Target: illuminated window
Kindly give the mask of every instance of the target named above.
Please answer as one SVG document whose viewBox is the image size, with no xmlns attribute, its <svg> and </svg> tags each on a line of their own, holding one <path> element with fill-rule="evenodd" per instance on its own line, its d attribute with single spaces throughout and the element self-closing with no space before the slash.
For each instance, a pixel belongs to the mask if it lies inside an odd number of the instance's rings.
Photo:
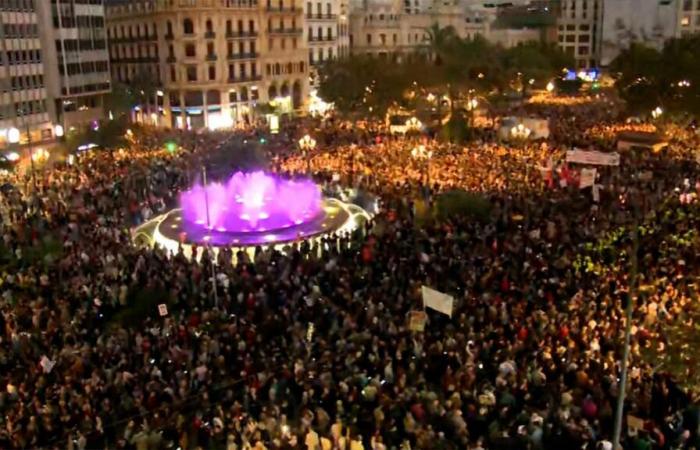
<svg viewBox="0 0 700 450">
<path fill-rule="evenodd" d="M 689 26 L 690 22 L 690 17 L 688 16 L 684 16 L 681 21 L 681 25 L 684 26 Z"/>
</svg>

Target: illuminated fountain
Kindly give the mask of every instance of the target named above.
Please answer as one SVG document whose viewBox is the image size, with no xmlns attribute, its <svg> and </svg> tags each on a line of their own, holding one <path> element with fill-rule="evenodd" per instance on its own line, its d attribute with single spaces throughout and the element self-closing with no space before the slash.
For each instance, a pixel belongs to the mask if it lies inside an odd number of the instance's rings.
<svg viewBox="0 0 700 450">
<path fill-rule="evenodd" d="M 156 243 L 172 251 L 176 251 L 180 245 L 189 254 L 193 245 L 204 245 L 238 247 L 269 246 L 316 238 L 338 231 L 350 231 L 358 227 L 360 217 L 368 218 L 367 213 L 360 207 L 331 198 L 324 198 L 318 186 L 311 179 L 291 180 L 260 172 L 238 172 L 222 183 L 212 183 L 205 186 L 199 184 L 180 194 L 180 208 L 171 211 L 136 229 L 136 237 L 146 235 L 149 243 Z"/>
<path fill-rule="evenodd" d="M 204 227 L 223 232 L 249 233 L 254 232 L 267 232 L 303 224 L 313 219 L 321 213 L 322 199 L 320 189 L 312 182 L 308 180 L 297 181 L 281 179 L 259 172 L 247 173 L 237 172 L 225 183 L 214 183 L 207 186 L 198 185 L 182 194 L 180 200 L 186 231 L 191 232 L 196 231 Z"/>
</svg>

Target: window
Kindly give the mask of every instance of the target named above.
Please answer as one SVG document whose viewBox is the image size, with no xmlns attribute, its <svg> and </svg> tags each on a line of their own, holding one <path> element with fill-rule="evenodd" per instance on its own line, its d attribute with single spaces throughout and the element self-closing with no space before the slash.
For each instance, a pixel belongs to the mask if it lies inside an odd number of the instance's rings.
<svg viewBox="0 0 700 450">
<path fill-rule="evenodd" d="M 691 0 L 684 0 L 683 5 L 683 10 L 686 11 L 691 11 L 693 6 L 693 1 Z"/>
<path fill-rule="evenodd" d="M 213 24 L 211 20 L 209 18 L 206 22 L 206 32 L 209 33 L 213 33 Z"/>
<path fill-rule="evenodd" d="M 381 45 L 386 45 L 386 35 L 383 33 L 381 33 L 380 36 Z"/>
<path fill-rule="evenodd" d="M 194 34 L 194 25 L 191 19 L 188 18 L 183 20 L 183 31 L 185 35 L 190 35 Z"/>
<path fill-rule="evenodd" d="M 326 3 L 326 14 L 329 16 L 331 16 L 332 12 L 331 3 Z"/>
<path fill-rule="evenodd" d="M 575 42 L 576 35 L 567 35 L 566 38 L 566 42 Z"/>
<path fill-rule="evenodd" d="M 307 2 L 306 7 L 307 15 L 310 16 L 312 15 L 312 4 L 311 2 Z"/>
<path fill-rule="evenodd" d="M 371 45 L 372 43 L 372 36 L 371 34 L 367 34 L 366 37 L 367 45 Z"/>
<path fill-rule="evenodd" d="M 249 23 L 249 31 L 250 33 L 254 33 L 255 31 L 255 24 L 253 20 L 250 20 Z"/>
<path fill-rule="evenodd" d="M 581 34 L 583 35 L 579 35 L 579 37 L 578 41 L 581 42 L 588 43 L 590 40 L 590 35 L 586 34 Z"/>
<path fill-rule="evenodd" d="M 187 81 L 190 82 L 196 82 L 197 80 L 197 67 L 195 66 L 187 66 L 186 70 L 187 74 Z"/>
<path fill-rule="evenodd" d="M 396 45 L 397 45 L 398 40 L 397 35 L 398 34 L 393 34 L 393 44 Z"/>
<path fill-rule="evenodd" d="M 589 47 L 587 46 L 580 46 L 579 49 L 579 55 L 588 55 L 589 53 Z"/>
<path fill-rule="evenodd" d="M 216 70 L 215 66 L 211 65 L 208 69 L 209 81 L 213 81 L 216 80 Z"/>
<path fill-rule="evenodd" d="M 176 67 L 174 66 L 170 66 L 170 78 L 173 83 L 177 81 L 176 71 Z"/>
<path fill-rule="evenodd" d="M 227 53 L 228 57 L 230 57 L 234 54 L 233 49 L 233 44 L 232 42 L 228 42 L 227 45 Z"/>
<path fill-rule="evenodd" d="M 227 35 L 232 35 L 233 33 L 233 29 L 232 22 L 231 20 L 227 20 L 226 23 L 226 31 Z M 242 22 L 241 23 L 242 25 Z"/>
<path fill-rule="evenodd" d="M 241 78 L 245 79 L 246 77 L 247 79 L 246 70 L 246 64 L 243 63 L 239 65 L 239 71 Z"/>
<path fill-rule="evenodd" d="M 235 65 L 229 65 L 228 68 L 228 76 L 229 80 L 233 80 L 235 79 L 234 66 Z"/>
<path fill-rule="evenodd" d="M 307 33 L 309 37 L 309 39 L 313 41 L 314 37 L 313 36 L 313 29 L 310 27 L 309 26 Z"/>
<path fill-rule="evenodd" d="M 169 21 L 167 23 L 167 34 L 170 36 L 174 35 L 173 34 L 173 28 L 172 23 L 173 22 Z"/>
<path fill-rule="evenodd" d="M 196 57 L 196 49 L 195 44 L 185 44 L 185 56 L 189 58 L 193 58 Z"/>
<path fill-rule="evenodd" d="M 690 25 L 690 17 L 688 16 L 684 16 L 681 20 L 681 25 L 685 27 Z"/>
<path fill-rule="evenodd" d="M 215 54 L 214 50 L 214 46 L 213 42 L 209 42 L 208 44 L 207 42 L 207 54 L 208 56 L 212 56 Z"/>
<path fill-rule="evenodd" d="M 327 36 L 328 40 L 332 40 L 332 35 L 333 35 L 331 26 L 330 28 L 329 26 L 327 29 Z"/>
</svg>

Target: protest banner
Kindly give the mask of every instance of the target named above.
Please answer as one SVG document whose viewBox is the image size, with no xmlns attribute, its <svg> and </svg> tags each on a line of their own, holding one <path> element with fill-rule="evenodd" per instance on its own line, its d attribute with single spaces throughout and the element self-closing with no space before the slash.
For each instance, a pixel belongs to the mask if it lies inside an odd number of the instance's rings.
<svg viewBox="0 0 700 450">
<path fill-rule="evenodd" d="M 620 162 L 620 155 L 617 153 L 607 153 L 596 151 L 570 150 L 566 154 L 566 160 L 567 162 L 583 164 L 609 166 L 619 166 Z"/>
<path fill-rule="evenodd" d="M 579 182 L 579 188 L 582 189 L 590 187 L 595 183 L 596 173 L 597 175 L 597 169 L 594 168 L 590 169 L 585 168 L 581 170 Z"/>
<path fill-rule="evenodd" d="M 454 298 L 451 296 L 430 288 L 426 286 L 422 286 L 421 290 L 423 299 L 424 307 L 433 309 L 434 310 L 447 315 L 451 318 L 453 308 Z"/>
</svg>

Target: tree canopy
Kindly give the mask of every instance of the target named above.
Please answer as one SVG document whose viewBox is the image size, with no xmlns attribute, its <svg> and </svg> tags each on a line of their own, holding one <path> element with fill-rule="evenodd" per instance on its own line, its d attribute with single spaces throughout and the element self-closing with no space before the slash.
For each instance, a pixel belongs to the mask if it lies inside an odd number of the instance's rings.
<svg viewBox="0 0 700 450">
<path fill-rule="evenodd" d="M 622 98 L 626 100 L 631 111 L 637 113 L 647 113 L 658 106 L 669 112 L 699 114 L 700 110 L 700 35 L 669 40 L 661 51 L 641 44 L 633 44 L 621 52 L 611 64 L 610 68 L 616 79 L 616 86 Z"/>
<path fill-rule="evenodd" d="M 428 38 L 425 46 L 417 49 L 413 54 L 404 55 L 397 61 L 390 55 L 375 57 L 368 55 L 354 55 L 328 62 L 320 68 L 320 94 L 327 101 L 335 103 L 336 109 L 345 114 L 362 112 L 381 116 L 394 103 L 407 107 L 414 92 L 421 89 L 437 93 L 442 92 L 455 99 L 465 92 L 489 93 L 495 90 L 502 92 L 510 88 L 514 79 L 533 79 L 542 87 L 565 67 L 571 67 L 574 61 L 555 46 L 536 42 L 526 43 L 507 49 L 493 44 L 479 36 L 469 39 L 462 39 L 452 27 L 441 28 L 436 23 L 426 30 Z"/>
</svg>

